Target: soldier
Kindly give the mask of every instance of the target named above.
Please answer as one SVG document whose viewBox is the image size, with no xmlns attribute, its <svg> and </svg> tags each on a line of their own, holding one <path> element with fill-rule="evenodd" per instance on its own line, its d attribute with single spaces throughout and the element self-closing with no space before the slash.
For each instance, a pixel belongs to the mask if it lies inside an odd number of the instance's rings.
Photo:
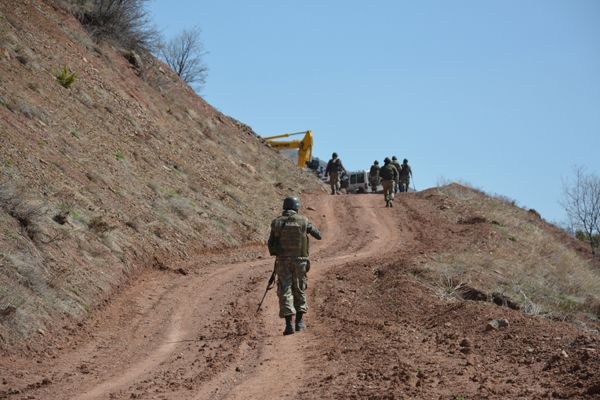
<svg viewBox="0 0 600 400">
<path fill-rule="evenodd" d="M 336 152 L 332 153 L 332 159 L 328 163 L 325 172 L 325 178 L 329 175 L 330 179 L 330 183 L 332 195 L 339 194 L 340 187 L 339 180 L 341 172 L 345 172 L 346 171 L 343 165 Z"/>
<path fill-rule="evenodd" d="M 309 253 L 309 243 L 308 234 L 319 240 L 321 239 L 321 235 L 317 228 L 313 226 L 307 218 L 299 214 L 300 200 L 295 197 L 284 198 L 282 215 L 274 219 L 271 224 L 271 231 L 268 244 L 270 254 L 276 256 L 275 265 L 275 272 L 278 278 L 277 294 L 279 299 L 279 318 L 285 318 L 286 324 L 283 334 L 288 335 L 293 334 L 292 318 L 295 314 L 295 332 L 305 330 L 305 324 L 303 318 L 308 309 L 306 300 L 307 274 L 310 268 Z"/>
<path fill-rule="evenodd" d="M 380 170 L 380 176 L 382 181 L 384 196 L 386 203 L 386 207 L 393 207 L 394 191 L 394 185 L 398 175 L 399 174 L 397 170 L 393 165 L 387 156 L 384 161 L 384 166 Z"/>
<path fill-rule="evenodd" d="M 378 160 L 375 160 L 373 164 L 370 169 L 369 176 L 369 180 L 371 187 L 372 192 L 374 193 L 377 191 L 377 187 L 379 184 L 379 175 L 380 169 Z"/>
<path fill-rule="evenodd" d="M 395 181 L 394 188 L 394 193 L 397 193 L 399 190 L 400 181 L 399 183 L 400 173 L 402 168 L 396 156 L 393 156 L 392 159 L 391 163 L 396 169 L 399 174 L 398 175 Z"/>
<path fill-rule="evenodd" d="M 400 172 L 400 191 L 403 192 L 408 192 L 408 191 L 410 184 L 410 178 L 412 178 L 412 172 L 411 168 L 408 164 L 408 160 L 404 159 L 403 161 L 402 168 Z"/>
</svg>

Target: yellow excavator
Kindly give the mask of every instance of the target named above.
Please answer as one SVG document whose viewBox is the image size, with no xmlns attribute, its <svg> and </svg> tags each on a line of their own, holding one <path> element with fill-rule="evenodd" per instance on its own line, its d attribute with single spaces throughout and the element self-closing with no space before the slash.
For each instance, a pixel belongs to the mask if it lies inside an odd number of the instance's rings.
<svg viewBox="0 0 600 400">
<path fill-rule="evenodd" d="M 284 149 L 298 149 L 297 165 L 301 168 L 311 167 L 312 158 L 313 136 L 312 131 L 303 131 L 305 132 L 291 133 L 278 135 L 262 138 L 272 147 L 279 150 Z M 273 139 L 279 139 L 297 135 L 304 135 L 304 137 L 300 140 L 279 141 Z"/>
</svg>

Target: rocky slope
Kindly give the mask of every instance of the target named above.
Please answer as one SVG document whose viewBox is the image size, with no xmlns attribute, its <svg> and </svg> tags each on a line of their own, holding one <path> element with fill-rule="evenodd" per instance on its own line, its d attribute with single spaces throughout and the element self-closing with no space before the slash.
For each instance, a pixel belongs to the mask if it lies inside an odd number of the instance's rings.
<svg viewBox="0 0 600 400">
<path fill-rule="evenodd" d="M 215 249 L 264 242 L 270 219 L 279 210 L 282 197 L 291 193 L 320 190 L 320 183 L 308 173 L 299 170 L 269 147 L 247 126 L 214 109 L 175 76 L 167 67 L 151 57 L 131 64 L 131 54 L 108 43 L 95 43 L 73 16 L 50 1 L 0 1 L 0 346 L 6 349 L 18 344 L 21 337 L 41 337 L 50 330 L 83 318 L 142 268 L 155 267 L 185 273 L 185 263 Z M 76 82 L 66 89 L 56 78 L 63 68 L 76 73 Z"/>
</svg>

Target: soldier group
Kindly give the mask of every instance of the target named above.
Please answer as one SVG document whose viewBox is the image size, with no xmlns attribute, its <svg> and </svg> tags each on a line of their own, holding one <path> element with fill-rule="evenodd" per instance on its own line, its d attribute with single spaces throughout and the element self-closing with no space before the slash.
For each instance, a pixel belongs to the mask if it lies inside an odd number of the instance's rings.
<svg viewBox="0 0 600 400">
<path fill-rule="evenodd" d="M 369 171 L 369 179 L 372 192 L 376 192 L 380 181 L 383 187 L 384 198 L 386 203 L 386 207 L 393 207 L 393 202 L 395 193 L 402 192 L 407 192 L 409 188 L 412 175 L 412 171 L 407 159 L 404 159 L 402 164 L 399 163 L 396 156 L 393 156 L 391 160 L 388 156 L 384 160 L 384 166 L 380 168 L 378 160 L 375 160 Z"/>
</svg>

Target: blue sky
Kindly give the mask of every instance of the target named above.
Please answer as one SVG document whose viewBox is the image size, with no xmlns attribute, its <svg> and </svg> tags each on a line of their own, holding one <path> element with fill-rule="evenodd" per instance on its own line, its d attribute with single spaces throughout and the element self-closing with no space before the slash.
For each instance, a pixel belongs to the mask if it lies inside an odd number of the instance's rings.
<svg viewBox="0 0 600 400">
<path fill-rule="evenodd" d="M 559 203 L 563 178 L 570 177 L 573 165 L 583 165 L 590 171 L 600 173 L 600 0 L 421 0 L 417 1 L 293 0 L 220 1 L 154 0 L 148 4 L 156 24 L 167 38 L 195 26 L 201 27 L 209 74 L 202 96 L 221 111 L 250 125 L 261 136 L 312 129 L 315 136 L 314 155 L 325 160 L 336 150 L 348 169 L 368 169 L 373 160 L 393 155 L 410 160 L 418 190 L 436 185 L 441 179 L 465 181 L 484 190 L 514 198 L 521 205 L 537 209 L 547 220 L 560 221 L 565 218 Z"/>
</svg>

